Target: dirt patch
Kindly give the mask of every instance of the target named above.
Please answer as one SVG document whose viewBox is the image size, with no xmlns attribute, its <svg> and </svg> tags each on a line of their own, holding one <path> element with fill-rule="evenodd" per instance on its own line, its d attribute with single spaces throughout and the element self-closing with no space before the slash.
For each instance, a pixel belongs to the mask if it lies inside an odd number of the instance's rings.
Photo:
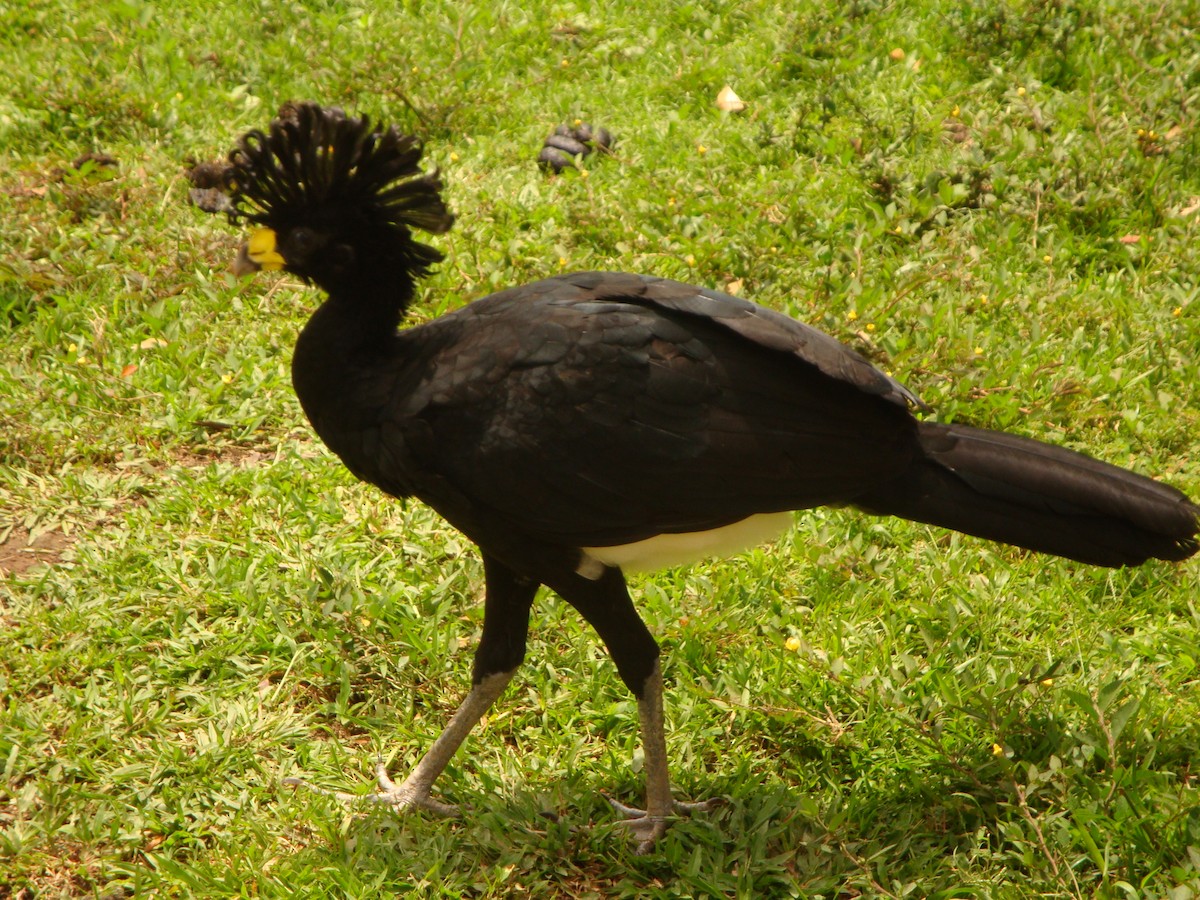
<svg viewBox="0 0 1200 900">
<path fill-rule="evenodd" d="M 224 440 L 218 437 L 210 442 L 200 442 L 181 447 L 172 454 L 174 462 L 186 468 L 202 468 L 215 462 L 225 463 L 242 468 L 255 467 L 275 460 L 279 453 L 279 447 L 275 441 L 261 441 L 254 443 L 240 443 Z M 231 428 L 228 424 L 214 421 L 200 421 L 195 423 L 203 427 L 213 436 Z"/>
<path fill-rule="evenodd" d="M 0 898 L 12 898 L 16 900 L 33 900 L 40 897 L 89 897 L 120 898 L 133 896 L 121 882 L 113 882 L 101 893 L 102 883 L 97 881 L 101 867 L 97 852 L 76 839 L 56 836 L 37 849 L 44 851 L 47 862 L 41 866 L 20 874 L 0 872 Z"/>
<path fill-rule="evenodd" d="M 68 533 L 58 529 L 47 530 L 34 536 L 25 526 L 16 525 L 6 532 L 4 522 L 0 519 L 0 577 L 23 574 L 38 567 L 52 566 L 60 562 L 65 552 L 84 536 L 84 532 Z M 277 458 L 277 451 L 274 447 L 226 444 L 222 445 L 206 445 L 176 454 L 174 463 L 187 468 L 203 468 L 216 462 L 224 463 L 241 468 L 251 468 L 269 464 Z M 129 495 L 119 498 L 114 506 L 87 527 L 95 528 L 110 523 L 123 511 L 131 507 L 145 505 L 147 501 L 144 496 Z M 160 462 L 151 464 L 156 469 L 165 468 L 166 464 Z M 0 900 L 6 895 L 0 889 Z"/>
<path fill-rule="evenodd" d="M 0 576 L 13 574 L 20 575 L 37 566 L 52 565 L 60 561 L 65 550 L 73 544 L 75 539 L 71 536 L 58 531 L 46 531 L 31 539 L 30 531 L 22 527 L 16 527 L 0 545 Z"/>
<path fill-rule="evenodd" d="M 215 462 L 223 462 L 237 467 L 250 468 L 275 460 L 277 453 L 273 450 L 264 450 L 246 447 L 230 446 L 218 448 L 200 448 L 175 454 L 175 459 L 181 465 L 187 468 L 202 468 Z"/>
</svg>

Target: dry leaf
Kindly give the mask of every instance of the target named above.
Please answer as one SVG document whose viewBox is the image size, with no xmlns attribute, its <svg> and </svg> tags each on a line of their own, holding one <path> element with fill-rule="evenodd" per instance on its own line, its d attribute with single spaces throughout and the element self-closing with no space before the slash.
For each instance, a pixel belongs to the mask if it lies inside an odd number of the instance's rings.
<svg viewBox="0 0 1200 900">
<path fill-rule="evenodd" d="M 126 379 L 130 378 L 138 369 L 138 365 L 134 363 L 131 363 L 124 366 L 121 372 L 121 378 Z"/>
<path fill-rule="evenodd" d="M 725 85 L 718 94 L 716 100 L 716 106 L 723 111 L 732 112 L 740 112 L 746 108 L 746 104 L 734 91 L 730 85 Z"/>
<path fill-rule="evenodd" d="M 139 349 L 144 350 L 160 348 L 168 346 L 168 342 L 162 338 L 156 337 L 152 337 L 143 340 L 137 345 Z"/>
<path fill-rule="evenodd" d="M 1142 239 L 1141 235 L 1135 234 L 1127 234 L 1119 238 L 1119 242 L 1127 245 L 1139 243 Z"/>
<path fill-rule="evenodd" d="M 897 61 L 902 61 L 905 57 L 905 51 L 901 48 L 897 47 L 890 51 L 889 55 L 892 60 Z"/>
<path fill-rule="evenodd" d="M 743 282 L 739 279 L 729 281 L 725 286 L 725 289 L 728 294 L 736 296 L 740 295 L 743 288 Z"/>
</svg>

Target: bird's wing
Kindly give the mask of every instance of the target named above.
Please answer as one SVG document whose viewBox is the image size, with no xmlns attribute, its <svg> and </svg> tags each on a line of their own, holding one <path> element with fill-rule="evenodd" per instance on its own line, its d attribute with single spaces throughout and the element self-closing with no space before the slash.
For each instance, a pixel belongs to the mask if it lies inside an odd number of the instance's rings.
<svg viewBox="0 0 1200 900">
<path fill-rule="evenodd" d="M 414 491 L 436 507 L 445 492 L 487 511 L 488 521 L 506 521 L 544 540 L 579 546 L 609 546 L 659 534 L 706 530 L 761 513 L 843 502 L 904 468 L 916 442 L 908 407 L 913 395 L 847 348 L 809 327 L 738 299 L 669 281 L 617 274 L 587 273 L 531 284 L 484 299 L 400 337 L 423 358 L 408 369 L 422 374 L 394 396 L 383 438 L 400 468 L 437 474 Z M 389 475 L 381 471 L 370 479 L 383 484 Z"/>
<path fill-rule="evenodd" d="M 867 393 L 881 396 L 901 405 L 924 408 L 925 404 L 902 384 L 877 369 L 858 353 L 825 333 L 790 317 L 734 296 L 665 279 L 634 276 L 619 276 L 636 279 L 645 285 L 645 297 L 661 308 L 710 319 L 757 345 L 794 356 L 813 366 L 830 378 L 850 384 Z M 575 283 L 589 284 L 598 279 L 602 290 L 612 276 L 602 273 L 583 273 L 574 277 Z"/>
</svg>

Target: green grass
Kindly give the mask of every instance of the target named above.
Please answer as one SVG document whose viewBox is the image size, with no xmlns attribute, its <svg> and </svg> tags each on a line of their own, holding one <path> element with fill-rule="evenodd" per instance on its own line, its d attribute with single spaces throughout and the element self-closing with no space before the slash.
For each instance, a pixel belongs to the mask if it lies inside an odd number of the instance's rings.
<svg viewBox="0 0 1200 900">
<path fill-rule="evenodd" d="M 217 156 L 289 97 L 345 104 L 422 134 L 459 218 L 415 316 L 431 316 L 495 289 L 573 268 L 626 268 L 734 290 L 828 330 L 896 374 L 948 419 L 1014 430 L 1135 467 L 1200 496 L 1200 4 L 989 0 L 819 4 L 311 3 L 306 4 L 27 0 L 0 8 L 0 517 L 0 896 L 852 897 L 1191 896 L 1200 891 L 1199 567 L 1193 563 L 1108 572 L 1020 553 L 908 523 L 824 510 L 802 515 L 792 536 L 733 560 L 636 580 L 643 613 L 665 647 L 672 775 L 682 797 L 726 796 L 724 809 L 678 823 L 652 858 L 636 858 L 599 793 L 640 801 L 636 708 L 588 630 L 549 595 L 538 602 L 527 667 L 438 784 L 442 795 L 474 811 L 459 823 L 352 808 L 280 785 L 288 775 L 364 792 L 377 751 L 402 772 L 433 739 L 464 692 L 481 621 L 481 570 L 473 547 L 420 505 L 394 503 L 354 481 L 313 438 L 289 389 L 290 343 L 317 297 L 288 280 L 237 282 L 226 272 L 238 234 L 186 205 L 185 162 Z M 616 156 L 552 179 L 531 162 L 553 126 L 580 118 L 606 125 L 619 137 Z M 751 104 L 743 115 L 721 114 L 712 101 L 726 82 Z"/>
</svg>

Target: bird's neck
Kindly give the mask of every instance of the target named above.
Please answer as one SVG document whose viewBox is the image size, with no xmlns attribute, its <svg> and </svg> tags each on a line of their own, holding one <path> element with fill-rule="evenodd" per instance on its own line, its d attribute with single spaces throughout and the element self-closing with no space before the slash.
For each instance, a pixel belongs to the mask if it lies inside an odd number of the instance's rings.
<svg viewBox="0 0 1200 900">
<path fill-rule="evenodd" d="M 389 343 L 396 333 L 415 292 L 415 279 L 402 268 L 385 266 L 362 266 L 353 276 L 327 287 L 328 296 L 321 308 L 323 327 L 329 330 L 329 337 L 354 343 L 364 352 Z"/>
<path fill-rule="evenodd" d="M 413 292 L 411 279 L 399 279 L 393 274 L 374 280 L 362 279 L 356 285 L 335 290 L 313 314 L 297 338 L 292 365 L 293 386 L 304 410 L 319 435 L 336 450 L 339 437 L 366 426 L 377 415 L 375 391 L 382 380 L 381 371 L 397 365 L 396 348 L 398 327 Z"/>
</svg>

